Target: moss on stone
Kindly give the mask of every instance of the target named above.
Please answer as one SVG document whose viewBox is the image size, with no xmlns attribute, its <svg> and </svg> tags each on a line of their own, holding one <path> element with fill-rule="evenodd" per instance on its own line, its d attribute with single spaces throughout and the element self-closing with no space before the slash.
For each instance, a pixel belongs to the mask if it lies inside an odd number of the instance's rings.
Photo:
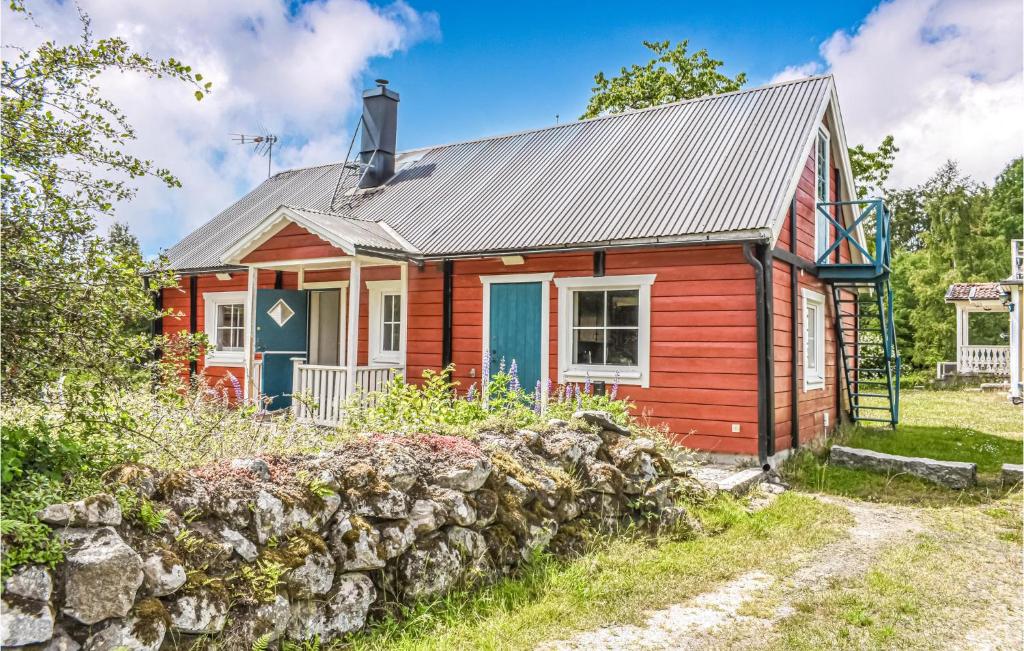
<svg viewBox="0 0 1024 651">
<path fill-rule="evenodd" d="M 315 533 L 304 529 L 296 529 L 289 534 L 285 542 L 272 549 L 265 549 L 261 555 L 262 560 L 276 563 L 288 569 L 298 568 L 304 564 L 307 557 L 314 553 L 327 554 L 327 546 L 323 539 Z"/>
<path fill-rule="evenodd" d="M 164 632 L 171 626 L 171 619 L 165 607 L 158 599 L 150 597 L 139 600 L 133 609 L 134 621 L 131 633 L 139 640 L 149 645 L 155 644 L 161 637 L 160 625 L 162 622 Z"/>
<path fill-rule="evenodd" d="M 541 489 L 541 486 L 535 477 L 513 456 L 509 453 L 501 449 L 497 449 L 490 452 L 490 459 L 492 467 L 500 473 L 511 477 L 530 489 L 535 490 Z"/>
</svg>

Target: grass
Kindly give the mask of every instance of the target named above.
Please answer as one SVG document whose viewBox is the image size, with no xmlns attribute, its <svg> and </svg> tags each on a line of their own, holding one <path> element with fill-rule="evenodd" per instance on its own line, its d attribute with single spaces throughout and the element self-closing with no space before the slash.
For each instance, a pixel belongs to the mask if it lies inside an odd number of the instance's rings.
<svg viewBox="0 0 1024 651">
<path fill-rule="evenodd" d="M 834 581 L 822 590 L 813 592 L 794 602 L 795 613 L 777 623 L 772 646 L 790 649 L 988 648 L 987 635 L 1005 644 L 1007 639 L 1021 641 L 1020 631 L 1013 631 L 1013 618 L 1008 611 L 1019 608 L 1019 536 L 1014 544 L 1006 544 L 1008 532 L 1020 536 L 1019 500 L 1008 498 L 995 507 L 999 514 L 993 517 L 989 509 L 943 509 L 929 513 L 931 521 L 926 531 L 885 551 L 863 574 Z"/>
<path fill-rule="evenodd" d="M 723 498 L 699 514 L 706 527 L 720 534 L 687 541 L 653 541 L 639 536 L 624 536 L 608 541 L 590 553 L 569 562 L 542 557 L 529 565 L 520 577 L 502 580 L 484 589 L 454 593 L 436 601 L 409 608 L 398 617 L 389 617 L 366 633 L 348 639 L 345 643 L 356 649 L 530 649 L 542 641 L 565 637 L 576 631 L 610 623 L 635 623 L 643 621 L 648 611 L 698 595 L 755 567 L 781 573 L 787 570 L 782 560 L 800 550 L 815 549 L 841 536 L 852 520 L 847 512 L 841 508 L 795 494 L 784 494 L 765 510 L 750 515 L 733 500 Z"/>
<path fill-rule="evenodd" d="M 802 452 L 791 459 L 784 468 L 784 473 L 793 484 L 804 489 L 875 501 L 935 506 L 948 504 L 985 502 L 1001 497 L 1005 492 L 1000 485 L 999 473 L 1003 463 L 1021 463 L 1024 452 L 1021 428 L 1021 410 L 1008 402 L 1003 395 L 966 391 L 911 391 L 903 393 L 901 423 L 895 430 L 855 426 L 846 428 L 830 442 L 899 455 L 974 462 L 978 465 L 979 487 L 963 491 L 948 490 L 908 475 L 885 475 L 830 466 L 827 460 L 827 448 Z"/>
</svg>

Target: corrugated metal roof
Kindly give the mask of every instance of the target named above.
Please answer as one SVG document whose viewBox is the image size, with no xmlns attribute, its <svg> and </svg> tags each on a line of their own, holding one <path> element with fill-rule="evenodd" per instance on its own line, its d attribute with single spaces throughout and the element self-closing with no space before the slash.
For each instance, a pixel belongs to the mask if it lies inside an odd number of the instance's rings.
<svg viewBox="0 0 1024 651">
<path fill-rule="evenodd" d="M 379 192 L 363 196 L 346 197 L 330 208 L 339 177 L 346 172 L 341 163 L 276 174 L 167 252 L 173 267 L 180 269 L 215 267 L 228 246 L 282 204 L 312 210 L 331 221 L 332 215 L 368 222 L 383 222 L 425 256 L 539 249 L 640 240 L 770 234 L 771 227 L 784 214 L 799 172 L 833 89 L 832 77 L 816 77 L 512 134 L 429 148 L 399 155 L 398 172 Z"/>
</svg>

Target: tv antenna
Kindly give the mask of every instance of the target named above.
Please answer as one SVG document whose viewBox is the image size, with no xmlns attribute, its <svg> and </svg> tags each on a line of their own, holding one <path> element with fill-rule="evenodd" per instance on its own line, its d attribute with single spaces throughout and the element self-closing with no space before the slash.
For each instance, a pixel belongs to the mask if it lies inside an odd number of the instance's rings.
<svg viewBox="0 0 1024 651">
<path fill-rule="evenodd" d="M 261 126 L 260 130 L 264 131 L 263 135 L 256 136 L 243 134 L 232 134 L 232 138 L 237 144 L 246 145 L 252 145 L 255 154 L 268 157 L 268 179 L 271 175 L 272 157 L 273 147 L 279 141 L 276 135 L 268 133 Z"/>
</svg>

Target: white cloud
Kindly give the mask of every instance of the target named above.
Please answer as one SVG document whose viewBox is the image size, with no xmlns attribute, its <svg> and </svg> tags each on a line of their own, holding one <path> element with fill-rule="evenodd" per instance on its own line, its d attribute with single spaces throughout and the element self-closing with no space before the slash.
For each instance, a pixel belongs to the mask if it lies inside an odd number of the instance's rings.
<svg viewBox="0 0 1024 651">
<path fill-rule="evenodd" d="M 785 68 L 776 78 L 789 79 L 826 70 L 835 76 L 849 141 L 875 147 L 886 134 L 893 134 L 900 149 L 891 180 L 896 185 L 917 184 L 928 177 L 949 157 L 960 162 L 962 169 L 980 181 L 991 182 L 1007 162 L 1024 151 L 1024 106 L 1022 6 L 1019 0 L 895 0 L 878 5 L 853 32 L 837 31 L 820 46 L 822 61 Z"/>
<path fill-rule="evenodd" d="M 118 219 L 129 223 L 147 251 L 169 246 L 266 177 L 266 160 L 231 142 L 230 133 L 255 131 L 261 126 L 288 138 L 287 146 L 275 150 L 275 170 L 343 159 L 350 137 L 348 115 L 359 100 L 359 77 L 371 58 L 390 55 L 438 32 L 437 16 L 418 13 L 400 1 L 383 8 L 363 0 L 324 0 L 304 5 L 292 14 L 287 1 L 279 0 L 109 2 L 102 0 L 78 0 L 91 19 L 94 36 L 122 36 L 136 49 L 161 58 L 173 57 L 188 64 L 214 84 L 212 93 L 198 103 L 189 89 L 175 82 L 146 80 L 134 75 L 109 74 L 102 80 L 104 91 L 126 114 L 139 135 L 131 151 L 168 168 L 180 178 L 184 188 L 174 191 L 153 180 L 142 181 L 137 199 L 119 208 Z M 50 0 L 30 5 L 38 26 L 4 11 L 3 42 L 30 47 L 46 38 L 68 43 L 80 38 L 79 18 L 72 3 Z"/>
</svg>

